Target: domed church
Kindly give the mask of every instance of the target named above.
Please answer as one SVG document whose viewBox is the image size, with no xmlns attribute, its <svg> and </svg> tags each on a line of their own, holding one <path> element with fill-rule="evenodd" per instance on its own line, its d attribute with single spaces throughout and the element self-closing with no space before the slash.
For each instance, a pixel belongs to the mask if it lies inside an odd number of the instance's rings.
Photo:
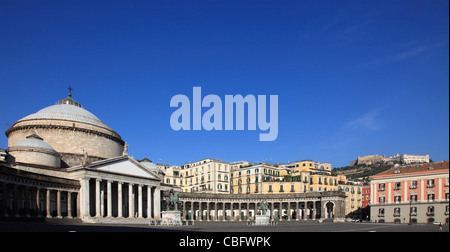
<svg viewBox="0 0 450 252">
<path fill-rule="evenodd" d="M 72 98 L 71 87 L 69 95 L 56 103 L 18 120 L 5 133 L 8 138 L 8 150 L 0 150 L 0 219 L 5 218 L 80 218 L 83 222 L 128 223 L 139 223 L 160 218 L 161 192 L 172 189 L 162 183 L 160 175 L 146 163 L 141 163 L 128 154 L 128 147 L 119 134 Z"/>
<path fill-rule="evenodd" d="M 57 104 L 42 109 L 17 121 L 11 128 L 6 131 L 6 135 L 8 138 L 8 146 L 14 150 L 17 144 L 31 136 L 37 136 L 42 141 L 53 148 L 60 156 L 61 164 L 57 164 L 57 167 L 65 168 L 81 164 L 86 153 L 88 154 L 90 162 L 106 159 L 122 155 L 124 148 L 124 142 L 120 136 L 111 128 L 73 99 L 70 92 L 69 96 L 57 102 Z M 50 166 L 54 166 L 54 163 L 49 163 Z"/>
</svg>

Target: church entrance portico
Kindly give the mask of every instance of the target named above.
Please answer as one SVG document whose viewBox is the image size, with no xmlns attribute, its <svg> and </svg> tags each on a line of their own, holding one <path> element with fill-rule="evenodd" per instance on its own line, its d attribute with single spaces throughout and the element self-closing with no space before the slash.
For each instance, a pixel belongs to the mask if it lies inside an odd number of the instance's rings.
<svg viewBox="0 0 450 252">
<path fill-rule="evenodd" d="M 160 214 L 161 188 L 168 189 L 160 186 L 160 177 L 149 171 L 132 158 L 127 156 L 123 156 L 116 158 L 100 161 L 84 166 L 73 167 L 68 169 L 70 176 L 74 179 L 80 181 L 80 218 L 86 222 L 142 222 L 154 219 L 160 219 Z"/>
</svg>

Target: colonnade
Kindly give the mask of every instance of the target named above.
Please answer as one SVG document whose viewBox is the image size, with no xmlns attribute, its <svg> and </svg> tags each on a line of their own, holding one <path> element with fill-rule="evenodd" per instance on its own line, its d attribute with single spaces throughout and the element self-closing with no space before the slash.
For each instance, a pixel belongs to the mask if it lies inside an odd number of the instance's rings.
<svg viewBox="0 0 450 252">
<path fill-rule="evenodd" d="M 160 218 L 160 188 L 155 185 L 147 184 L 141 184 L 134 182 L 117 181 L 111 180 L 106 180 L 99 178 L 83 178 L 80 180 L 81 188 L 81 204 L 80 209 L 82 218 L 130 218 L 155 219 Z"/>
<path fill-rule="evenodd" d="M 18 181 L 0 181 L 1 186 L 0 197 L 0 216 L 7 217 L 45 217 L 50 218 L 54 217 L 59 218 L 68 217 L 70 218 L 78 216 L 77 205 L 78 207 L 78 190 L 74 188 L 55 187 L 42 183 L 39 185 L 32 183 L 28 184 L 23 182 L 30 182 L 28 181 L 22 181 L 22 183 Z"/>
<path fill-rule="evenodd" d="M 183 220 L 210 221 L 245 221 L 254 219 L 254 217 L 258 212 L 258 206 L 259 202 L 250 202 L 204 201 L 190 201 L 184 200 L 182 206 L 182 216 Z M 295 201 L 290 202 L 268 202 L 269 208 L 266 213 L 270 216 L 272 221 L 289 221 L 293 220 L 297 221 L 302 220 L 314 220 L 322 218 L 333 218 L 333 209 L 330 209 L 322 211 L 320 201 L 305 201 L 301 202 Z"/>
<path fill-rule="evenodd" d="M 266 215 L 270 216 L 272 221 L 290 221 L 311 220 L 341 218 L 345 218 L 345 193 L 338 191 L 328 191 L 324 192 L 310 192 L 304 193 L 260 195 L 234 195 L 179 192 L 179 201 L 181 205 L 175 209 L 181 211 L 183 220 L 208 221 L 245 221 L 254 220 L 256 215 L 263 214 L 258 209 L 259 204 L 263 202 L 267 203 Z M 162 201 L 163 204 L 169 195 L 164 192 Z M 171 210 L 164 204 L 165 210 Z"/>
</svg>

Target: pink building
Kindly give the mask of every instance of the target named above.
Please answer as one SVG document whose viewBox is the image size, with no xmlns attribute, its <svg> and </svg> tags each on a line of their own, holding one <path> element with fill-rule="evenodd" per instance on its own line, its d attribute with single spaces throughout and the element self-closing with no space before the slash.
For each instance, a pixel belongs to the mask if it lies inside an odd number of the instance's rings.
<svg viewBox="0 0 450 252">
<path fill-rule="evenodd" d="M 370 189 L 371 191 L 370 203 L 371 209 L 371 220 L 375 222 L 414 223 L 430 223 L 437 222 L 448 223 L 449 207 L 449 161 L 420 164 L 413 164 L 395 167 L 371 177 Z"/>
</svg>

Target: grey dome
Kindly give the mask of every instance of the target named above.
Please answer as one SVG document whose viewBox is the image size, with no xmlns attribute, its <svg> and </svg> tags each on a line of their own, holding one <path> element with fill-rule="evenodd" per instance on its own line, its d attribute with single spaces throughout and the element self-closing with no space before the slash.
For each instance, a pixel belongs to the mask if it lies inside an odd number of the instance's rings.
<svg viewBox="0 0 450 252">
<path fill-rule="evenodd" d="M 113 131 L 113 129 L 108 126 L 101 121 L 94 115 L 90 112 L 86 110 L 78 103 L 71 98 L 69 97 L 59 101 L 58 104 L 50 106 L 40 110 L 37 112 L 21 119 L 17 122 L 21 122 L 31 120 L 52 119 L 69 121 L 85 123 L 107 129 Z"/>
<path fill-rule="evenodd" d="M 13 145 L 10 149 L 11 150 L 22 150 L 26 149 L 28 150 L 32 149 L 32 150 L 48 152 L 49 153 L 58 155 L 58 154 L 54 148 L 47 143 L 43 141 L 43 139 L 38 136 L 34 134 L 32 135 L 27 137 L 27 138 L 20 141 Z"/>
<path fill-rule="evenodd" d="M 152 162 L 152 161 L 147 158 L 142 159 L 144 160 L 139 161 L 141 164 L 153 171 L 157 171 L 157 165 Z"/>
</svg>

